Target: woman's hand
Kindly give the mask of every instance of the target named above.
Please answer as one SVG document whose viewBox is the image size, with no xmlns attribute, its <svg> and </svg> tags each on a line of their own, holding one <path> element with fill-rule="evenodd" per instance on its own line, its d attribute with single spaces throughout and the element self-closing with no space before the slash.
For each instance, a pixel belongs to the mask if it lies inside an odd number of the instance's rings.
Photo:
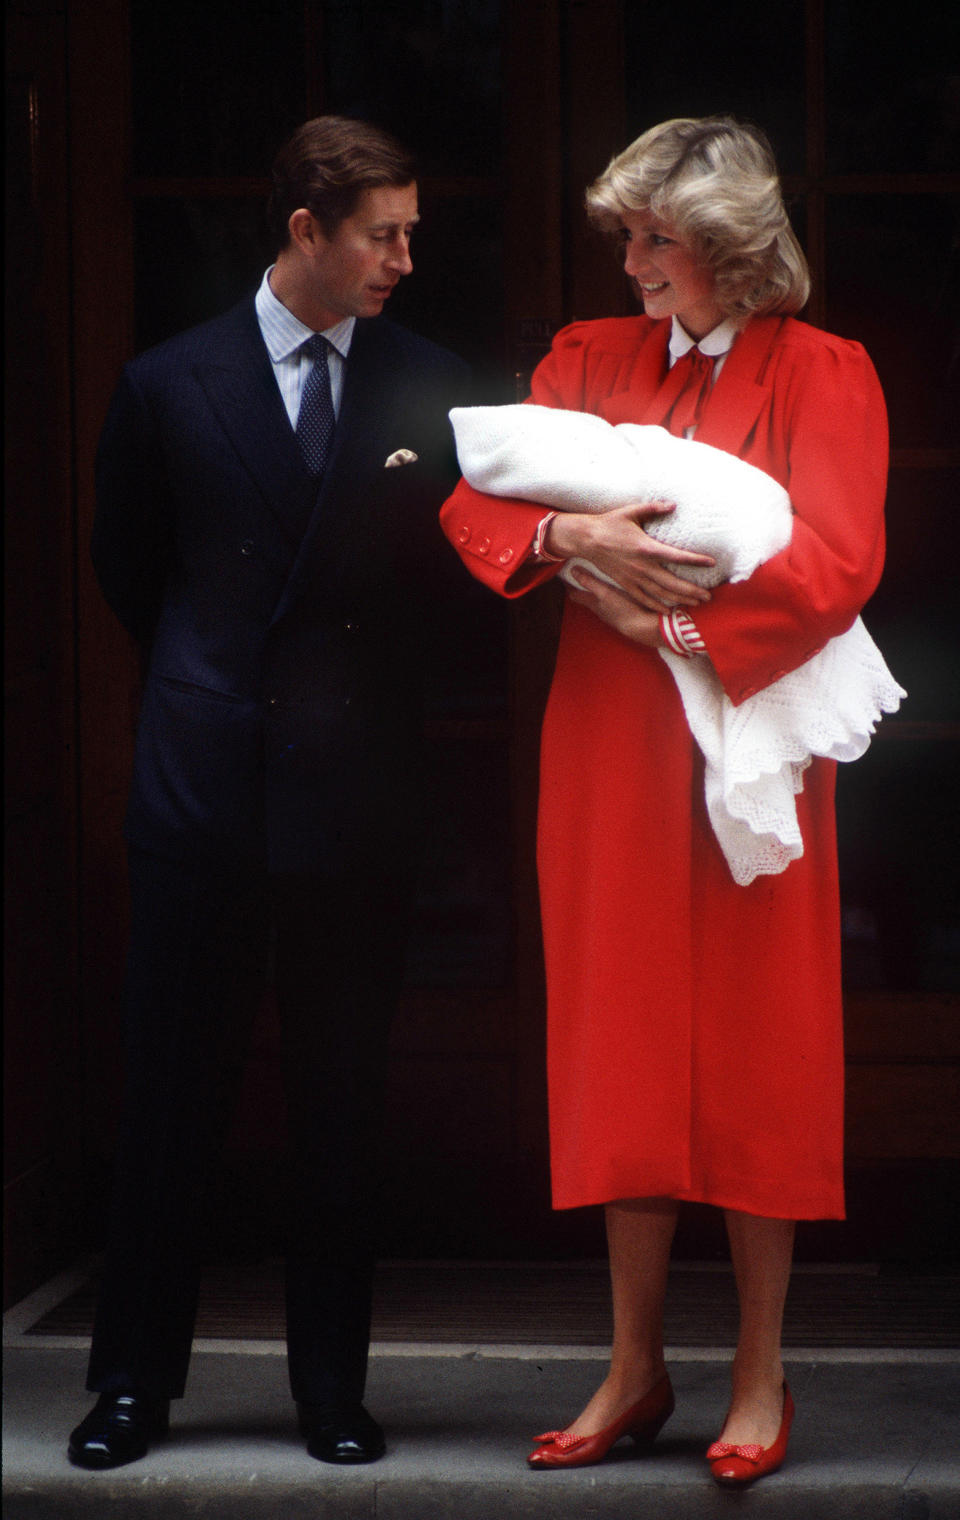
<svg viewBox="0 0 960 1520">
<path fill-rule="evenodd" d="M 644 531 L 644 522 L 675 510 L 670 503 L 632 504 L 600 514 L 558 512 L 548 525 L 543 546 L 547 552 L 563 559 L 581 557 L 588 560 L 617 582 L 629 599 L 638 606 L 659 614 L 678 606 L 695 608 L 710 600 L 710 591 L 677 576 L 669 566 L 681 563 L 709 567 L 715 563 L 711 557 L 662 544 Z"/>
<path fill-rule="evenodd" d="M 660 633 L 660 614 L 640 608 L 628 595 L 598 579 L 579 566 L 573 566 L 570 572 L 576 579 L 579 589 L 568 588 L 567 594 L 574 603 L 585 607 L 628 640 L 652 648 L 663 647 L 664 642 Z"/>
</svg>

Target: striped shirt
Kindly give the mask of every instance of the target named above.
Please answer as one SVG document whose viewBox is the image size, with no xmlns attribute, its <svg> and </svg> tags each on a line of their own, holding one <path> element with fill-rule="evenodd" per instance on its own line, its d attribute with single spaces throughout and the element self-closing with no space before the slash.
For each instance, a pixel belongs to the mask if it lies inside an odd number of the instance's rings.
<svg viewBox="0 0 960 1520">
<path fill-rule="evenodd" d="M 270 286 L 269 277 L 274 265 L 266 270 L 255 298 L 256 311 L 261 333 L 270 357 L 277 382 L 291 425 L 295 430 L 304 382 L 314 363 L 303 346 L 314 334 L 314 330 L 308 327 L 277 299 Z M 351 315 L 322 333 L 329 343 L 328 364 L 334 413 L 339 415 L 345 375 L 345 364 L 352 341 L 356 319 Z"/>
</svg>

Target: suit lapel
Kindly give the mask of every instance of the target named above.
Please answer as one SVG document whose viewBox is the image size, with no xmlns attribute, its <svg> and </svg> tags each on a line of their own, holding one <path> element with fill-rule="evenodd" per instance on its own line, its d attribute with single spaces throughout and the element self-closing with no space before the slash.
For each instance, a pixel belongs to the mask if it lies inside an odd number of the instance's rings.
<svg viewBox="0 0 960 1520">
<path fill-rule="evenodd" d="M 769 397 L 769 387 L 756 380 L 782 325 L 782 317 L 754 318 L 737 337 L 706 403 L 702 419 L 696 433 L 696 440 L 722 448 L 728 452 L 740 455 Z"/>
<path fill-rule="evenodd" d="M 332 453 L 310 526 L 313 532 L 321 522 L 325 531 L 336 537 L 355 527 L 355 501 L 357 482 L 370 472 L 382 434 L 382 420 L 392 408 L 388 404 L 392 388 L 402 384 L 402 377 L 391 370 L 388 346 L 383 343 L 384 331 L 375 324 L 358 320 L 346 365 L 345 382 Z"/>
<path fill-rule="evenodd" d="M 235 326 L 220 355 L 197 362 L 195 373 L 219 422 L 283 531 L 292 542 L 300 544 L 315 488 L 304 468 L 256 318 L 253 300 L 237 309 Z"/>
<path fill-rule="evenodd" d="M 695 438 L 739 455 L 769 396 L 768 388 L 757 381 L 771 347 L 781 329 L 782 318 L 754 318 L 738 336 L 709 397 Z M 639 347 L 626 386 L 598 403 L 598 413 L 614 425 L 625 421 L 660 425 L 670 402 L 668 357 L 669 321 L 659 322 L 648 340 Z"/>
<path fill-rule="evenodd" d="M 667 347 L 670 328 L 669 322 L 663 322 L 656 325 L 635 352 L 628 371 L 620 376 L 620 386 L 610 394 L 597 398 L 596 411 L 611 424 L 659 421 L 661 413 L 658 409 L 657 397 L 667 372 Z M 638 398 L 649 397 L 642 414 L 638 417 Z M 598 375 L 598 381 L 602 384 L 605 377 Z M 639 403 L 642 409 L 645 403 L 640 399 Z"/>
<path fill-rule="evenodd" d="M 387 450 L 384 420 L 396 411 L 394 390 L 404 379 L 391 362 L 391 349 L 386 330 L 375 320 L 357 322 L 346 366 L 345 382 L 331 456 L 292 572 L 273 619 L 282 618 L 306 577 L 320 565 L 324 579 L 334 584 L 341 578 L 347 555 L 364 552 L 364 544 L 368 542 L 379 500 L 375 470 L 385 461 Z"/>
</svg>

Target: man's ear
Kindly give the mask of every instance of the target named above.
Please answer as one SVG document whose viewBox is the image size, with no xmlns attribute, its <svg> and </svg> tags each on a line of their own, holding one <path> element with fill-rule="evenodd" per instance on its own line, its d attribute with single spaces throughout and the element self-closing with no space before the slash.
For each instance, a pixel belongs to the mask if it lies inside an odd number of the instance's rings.
<svg viewBox="0 0 960 1520">
<path fill-rule="evenodd" d="M 292 244 L 305 254 L 312 257 L 320 247 L 328 241 L 312 213 L 305 208 L 297 208 L 289 218 L 288 227 Z"/>
</svg>

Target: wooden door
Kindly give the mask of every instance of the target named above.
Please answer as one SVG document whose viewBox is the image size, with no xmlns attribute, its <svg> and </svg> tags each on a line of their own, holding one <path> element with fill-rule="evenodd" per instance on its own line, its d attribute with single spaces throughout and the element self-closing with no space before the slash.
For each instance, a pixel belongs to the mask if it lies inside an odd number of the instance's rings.
<svg viewBox="0 0 960 1520">
<path fill-rule="evenodd" d="M 960 732 L 952 667 L 956 499 L 956 148 L 947 92 L 950 8 L 922 0 L 909 30 L 893 32 L 868 0 L 686 6 L 681 33 L 641 0 L 471 0 L 433 6 L 367 1 L 195 6 L 184 0 L 72 0 L 63 11 L 24 0 L 13 74 L 46 69 L 48 112 L 31 118 L 26 85 L 22 164 L 43 167 L 49 225 L 41 274 L 54 340 L 41 365 L 52 408 L 34 453 L 50 476 L 50 529 L 17 559 L 25 618 L 45 587 L 58 586 L 45 646 L 16 630 L 14 689 L 44 763 L 25 765 L 11 840 L 18 845 L 16 1029 L 8 1081 L 45 1099 L 13 1105 L 17 1188 L 49 1176 L 35 1196 L 77 1198 L 76 1157 L 85 1158 L 87 1243 L 96 1244 L 114 1134 L 120 1069 L 119 988 L 125 936 L 125 885 L 120 831 L 138 696 L 137 660 L 100 600 L 87 561 L 96 437 L 122 361 L 141 347 L 228 305 L 257 281 L 271 253 L 260 215 L 273 148 L 296 122 L 323 109 L 367 111 L 423 152 L 416 274 L 397 298 L 396 317 L 470 357 L 487 400 L 514 400 L 561 322 L 630 310 L 623 274 L 582 218 L 582 189 L 613 153 L 654 120 L 727 108 L 756 119 L 772 133 L 816 281 L 810 319 L 867 343 L 891 404 L 890 570 L 867 620 L 911 698 L 840 785 L 850 1098 L 851 1226 L 809 1238 L 813 1255 L 946 1250 L 945 1182 L 956 1176 L 958 917 L 949 810 Z M 548 591 L 511 608 L 465 590 L 462 625 L 432 670 L 431 747 L 437 828 L 419 902 L 408 989 L 395 1036 L 389 1248 L 411 1254 L 559 1254 L 602 1250 L 597 1212 L 549 1213 L 543 1061 L 543 1001 L 533 856 L 538 730 L 557 630 L 558 594 Z M 282 1118 L 275 1033 L 267 1001 L 231 1152 L 231 1172 L 262 1243 Z M 54 1253 L 79 1241 L 67 1203 L 52 1207 Z M 681 1247 L 699 1255 L 718 1246 L 711 1222 L 695 1218 Z M 29 1254 L 41 1231 L 22 1208 L 25 1273 L 44 1271 Z"/>
</svg>

